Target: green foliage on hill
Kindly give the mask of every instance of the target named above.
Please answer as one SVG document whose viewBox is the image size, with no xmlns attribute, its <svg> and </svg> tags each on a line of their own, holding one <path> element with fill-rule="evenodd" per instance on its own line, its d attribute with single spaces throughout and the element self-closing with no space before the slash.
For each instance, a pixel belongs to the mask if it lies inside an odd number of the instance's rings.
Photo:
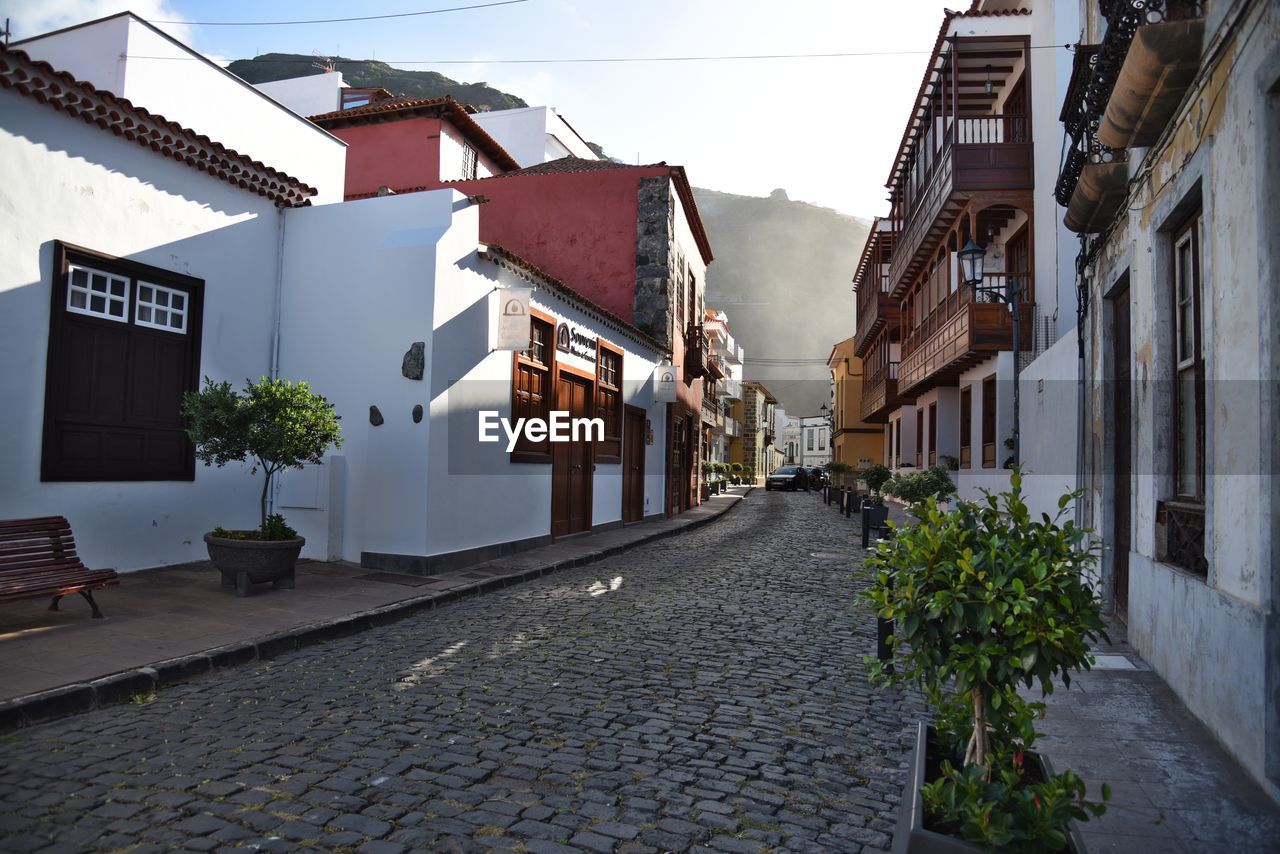
<svg viewBox="0 0 1280 854">
<path fill-rule="evenodd" d="M 483 83 L 461 83 L 434 71 L 418 71 L 398 69 L 377 60 L 356 60 L 340 57 L 329 57 L 334 69 L 341 72 L 347 85 L 356 88 L 382 87 L 397 95 L 404 94 L 426 98 L 450 95 L 459 102 L 496 110 L 529 106 L 524 100 Z M 260 83 L 323 73 L 323 60 L 311 55 L 280 53 L 266 53 L 249 60 L 237 60 L 228 65 L 228 70 L 250 83 Z"/>
</svg>

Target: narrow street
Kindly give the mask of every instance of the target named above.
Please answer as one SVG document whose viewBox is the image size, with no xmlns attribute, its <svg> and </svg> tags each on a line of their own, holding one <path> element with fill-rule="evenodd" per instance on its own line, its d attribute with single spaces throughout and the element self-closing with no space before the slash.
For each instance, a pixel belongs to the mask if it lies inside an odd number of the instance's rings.
<svg viewBox="0 0 1280 854">
<path fill-rule="evenodd" d="M 17 732 L 0 741 L 0 844 L 6 850 L 211 850 L 222 847 L 402 850 L 650 851 L 875 850 L 889 847 L 913 722 L 922 711 L 914 701 L 869 687 L 860 657 L 874 650 L 874 620 L 853 598 L 863 583 L 850 574 L 861 562 L 855 526 L 810 494 L 756 491 L 726 518 L 691 533 L 646 545 L 604 562 L 478 598 L 373 631 L 163 691 L 159 696 Z"/>
</svg>

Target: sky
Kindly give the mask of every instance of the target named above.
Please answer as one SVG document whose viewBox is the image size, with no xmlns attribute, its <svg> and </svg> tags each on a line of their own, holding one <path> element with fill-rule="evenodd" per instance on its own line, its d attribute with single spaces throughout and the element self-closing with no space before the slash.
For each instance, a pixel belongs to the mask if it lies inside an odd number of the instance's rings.
<svg viewBox="0 0 1280 854">
<path fill-rule="evenodd" d="M 211 26 L 208 22 L 292 21 L 412 12 L 478 4 L 494 0 L 411 0 L 272 2 L 181 0 L 0 0 L 0 18 L 9 17 L 13 40 L 128 9 L 149 20 L 183 22 L 157 24 L 202 53 L 228 61 L 271 51 L 379 59 L 407 69 L 437 71 L 463 82 L 485 82 L 535 105 L 553 104 L 585 138 L 602 145 L 610 155 L 629 162 L 682 164 L 696 186 L 759 197 L 784 188 L 790 197 L 866 218 L 887 212 L 885 180 L 942 19 L 945 3 L 927 0 L 527 0 L 494 7 L 373 21 L 295 25 Z M 492 60 L 711 56 L 872 52 L 877 55 L 831 58 L 645 62 L 508 64 Z M 967 7 L 967 0 L 951 0 L 952 7 Z"/>
</svg>

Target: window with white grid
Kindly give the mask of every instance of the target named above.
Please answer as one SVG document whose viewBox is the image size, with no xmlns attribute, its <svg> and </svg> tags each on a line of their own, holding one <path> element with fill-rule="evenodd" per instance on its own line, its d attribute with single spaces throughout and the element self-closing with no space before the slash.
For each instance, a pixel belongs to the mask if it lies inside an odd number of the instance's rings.
<svg viewBox="0 0 1280 854">
<path fill-rule="evenodd" d="M 69 265 L 68 270 L 67 308 L 69 312 L 92 316 L 124 323 L 128 323 L 129 279 L 85 266 Z"/>
<path fill-rule="evenodd" d="M 145 282 L 139 280 L 138 287 L 135 321 L 138 325 L 182 334 L 186 332 L 188 308 L 188 298 L 185 292 Z"/>
</svg>

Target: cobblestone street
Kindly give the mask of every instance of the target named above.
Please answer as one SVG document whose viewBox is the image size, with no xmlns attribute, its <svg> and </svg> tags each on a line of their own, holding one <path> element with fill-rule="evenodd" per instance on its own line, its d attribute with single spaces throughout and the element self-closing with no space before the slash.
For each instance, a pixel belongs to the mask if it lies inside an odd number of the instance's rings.
<svg viewBox="0 0 1280 854">
<path fill-rule="evenodd" d="M 605 561 L 467 601 L 372 631 L 164 690 L 157 696 L 10 734 L 0 744 L 0 847 L 7 851 L 49 850 L 292 849 L 305 846 L 378 852 L 403 850 L 640 851 L 874 850 L 888 847 L 903 781 L 903 766 L 919 705 L 868 686 L 861 656 L 874 650 L 874 619 L 856 603 L 857 527 L 811 495 L 757 491 L 723 519 L 693 532 L 640 547 Z"/>
</svg>

